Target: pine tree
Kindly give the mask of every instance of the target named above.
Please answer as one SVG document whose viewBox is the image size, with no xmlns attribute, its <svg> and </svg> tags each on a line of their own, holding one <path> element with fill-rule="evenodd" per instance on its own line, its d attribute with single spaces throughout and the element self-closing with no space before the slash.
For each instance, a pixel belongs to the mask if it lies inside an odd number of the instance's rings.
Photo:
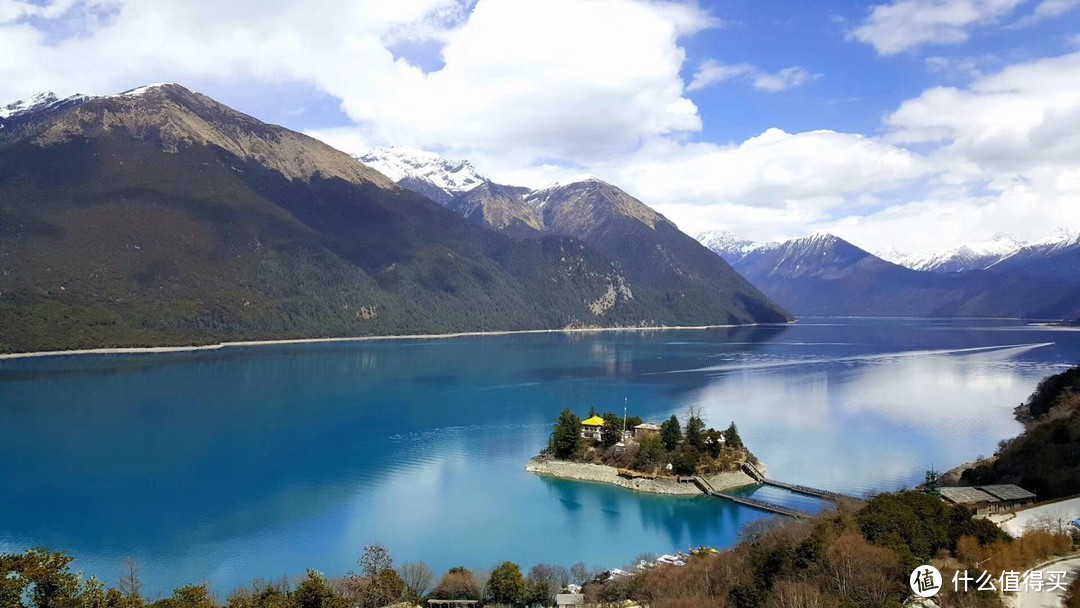
<svg viewBox="0 0 1080 608">
<path fill-rule="evenodd" d="M 685 437 L 687 444 L 699 450 L 703 448 L 705 444 L 705 424 L 702 418 L 692 412 L 688 418 L 685 430 Z"/>
<path fill-rule="evenodd" d="M 672 415 L 668 420 L 661 424 L 660 437 L 662 442 L 667 450 L 674 451 L 682 439 L 682 435 L 681 426 L 676 416 Z"/>
<path fill-rule="evenodd" d="M 580 430 L 581 420 L 567 408 L 560 413 L 555 428 L 549 439 L 549 451 L 557 458 L 565 459 L 573 456 L 578 450 L 581 439 Z"/>
<path fill-rule="evenodd" d="M 742 449 L 744 445 L 738 432 L 736 425 L 733 421 L 724 433 L 725 441 L 727 446 L 738 449 Z"/>
</svg>

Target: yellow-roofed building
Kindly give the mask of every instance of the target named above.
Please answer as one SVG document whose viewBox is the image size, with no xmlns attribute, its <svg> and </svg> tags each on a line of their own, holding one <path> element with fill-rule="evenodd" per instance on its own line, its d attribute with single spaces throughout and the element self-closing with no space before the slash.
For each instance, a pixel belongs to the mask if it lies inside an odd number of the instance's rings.
<svg viewBox="0 0 1080 608">
<path fill-rule="evenodd" d="M 598 441 L 601 440 L 601 433 L 605 422 L 603 418 L 599 416 L 594 416 L 581 422 L 581 433 L 583 438 L 593 439 Z"/>
</svg>

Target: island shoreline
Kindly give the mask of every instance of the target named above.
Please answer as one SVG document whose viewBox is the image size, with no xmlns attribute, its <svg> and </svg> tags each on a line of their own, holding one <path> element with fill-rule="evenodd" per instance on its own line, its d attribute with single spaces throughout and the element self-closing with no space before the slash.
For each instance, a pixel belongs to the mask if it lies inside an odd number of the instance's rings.
<svg viewBox="0 0 1080 608">
<path fill-rule="evenodd" d="M 435 334 L 416 334 L 314 338 L 233 341 L 202 345 L 159 346 L 153 347 L 109 347 L 52 351 L 38 351 L 15 353 L 0 353 L 0 360 L 69 356 L 97 355 L 156 354 L 221 350 L 229 348 L 245 348 L 262 346 L 404 340 L 424 340 L 513 335 L 564 333 L 564 334 L 645 331 L 676 331 L 752 327 L 785 327 L 798 322 L 794 321 L 787 323 L 726 324 L 693 326 L 664 326 L 538 329 L 459 332 Z"/>
<path fill-rule="evenodd" d="M 678 482 L 675 478 L 643 479 L 629 479 L 619 476 L 617 468 L 606 465 L 576 462 L 538 457 L 534 457 L 525 465 L 525 471 L 544 477 L 550 477 L 572 481 L 601 483 L 643 493 L 673 496 L 706 496 L 695 484 Z M 706 479 L 718 492 L 758 484 L 754 479 L 742 471 L 716 474 Z"/>
</svg>

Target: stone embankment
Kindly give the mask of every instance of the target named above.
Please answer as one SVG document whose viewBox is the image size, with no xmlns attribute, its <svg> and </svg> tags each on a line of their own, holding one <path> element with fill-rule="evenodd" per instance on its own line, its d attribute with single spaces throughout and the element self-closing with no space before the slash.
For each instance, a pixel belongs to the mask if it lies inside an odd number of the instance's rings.
<svg viewBox="0 0 1080 608">
<path fill-rule="evenodd" d="M 639 479 L 629 479 L 619 476 L 617 468 L 604 465 L 539 458 L 532 458 L 525 467 L 526 471 L 542 475 L 566 479 L 606 483 L 632 490 L 649 493 L 669 495 L 702 495 L 701 490 L 693 483 L 680 483 L 675 478 Z M 719 491 L 737 487 L 756 484 L 755 480 L 745 473 L 740 471 L 719 474 L 706 478 L 713 487 Z"/>
</svg>

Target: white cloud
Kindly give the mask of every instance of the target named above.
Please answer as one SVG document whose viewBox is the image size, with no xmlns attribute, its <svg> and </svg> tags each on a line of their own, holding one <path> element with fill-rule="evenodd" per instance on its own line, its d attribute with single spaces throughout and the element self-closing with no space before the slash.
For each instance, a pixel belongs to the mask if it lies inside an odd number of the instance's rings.
<svg viewBox="0 0 1080 608">
<path fill-rule="evenodd" d="M 996 73 L 976 80 L 967 88 L 939 87 L 928 90 L 918 97 L 905 102 L 884 121 L 891 130 L 889 141 L 904 144 L 928 143 L 941 145 L 936 155 L 959 169 L 960 165 L 967 167 L 971 178 L 989 179 L 1003 174 L 1018 173 L 1045 165 L 1073 165 L 1080 154 L 1080 78 L 1062 78 L 1066 74 L 1080 74 L 1080 52 L 1010 66 Z"/>
<path fill-rule="evenodd" d="M 893 0 L 890 4 L 874 5 L 864 23 L 849 33 L 848 38 L 872 45 L 881 55 L 891 55 L 929 44 L 958 44 L 968 40 L 972 29 L 995 22 L 1008 15 L 1026 0 Z"/>
<path fill-rule="evenodd" d="M 1041 21 L 1058 17 L 1071 11 L 1080 5 L 1080 0 L 1042 0 L 1031 14 L 1024 17 L 1014 23 L 1011 27 L 1025 27 Z"/>
<path fill-rule="evenodd" d="M 753 81 L 754 87 L 760 90 L 772 92 L 777 92 L 800 86 L 812 79 L 816 79 L 820 75 L 812 74 L 803 68 L 794 66 L 781 69 L 774 73 L 761 73 L 754 76 Z"/>
<path fill-rule="evenodd" d="M 726 65 L 714 60 L 709 60 L 702 64 L 687 87 L 689 91 L 701 90 L 717 83 L 746 76 L 757 69 L 748 64 Z"/>
<path fill-rule="evenodd" d="M 1080 79 L 1062 77 L 1080 72 L 1080 53 L 1014 65 L 987 75 L 992 65 L 972 64 L 965 87 L 935 87 L 904 103 L 886 118 L 878 136 L 820 130 L 793 133 L 771 128 L 745 141 L 726 144 L 696 140 L 703 127 L 697 107 L 684 93 L 736 78 L 764 91 L 784 90 L 816 77 L 800 66 L 769 72 L 750 64 L 703 63 L 687 87 L 680 74 L 686 66 L 682 37 L 723 24 L 693 4 L 635 0 L 522 0 L 514 2 L 455 0 L 321 0 L 317 3 L 267 3 L 261 0 L 119 0 L 45 4 L 0 0 L 0 100 L 13 100 L 40 91 L 103 93 L 157 81 L 300 82 L 338 99 L 353 124 L 313 134 L 353 153 L 381 143 L 416 146 L 467 159 L 504 182 L 533 186 L 580 171 L 598 174 L 658 208 L 689 232 L 707 228 L 734 228 L 754 237 L 794 236 L 829 228 L 864 246 L 928 249 L 1005 230 L 1035 238 L 1058 224 L 1080 227 L 1067 211 L 1079 200 Z M 874 9 L 853 35 L 886 53 L 965 38 L 972 29 L 1007 16 L 1021 0 L 900 0 Z M 388 50 L 406 39 L 440 44 L 442 68 L 426 71 Z M 40 20 L 87 22 L 78 35 L 55 39 L 37 27 Z"/>
<path fill-rule="evenodd" d="M 1080 197 L 1080 169 L 1075 160 L 1080 157 L 1080 79 L 1061 78 L 1063 74 L 1080 73 L 1080 52 L 1013 65 L 974 81 L 967 88 L 936 87 L 905 103 L 884 120 L 890 131 L 884 139 L 894 144 L 930 146 L 929 161 L 940 171 L 933 181 L 934 191 L 865 216 L 855 214 L 833 221 L 833 229 L 868 243 L 893 242 L 915 251 L 930 252 L 949 244 L 975 240 L 1003 231 L 1028 239 L 1042 238 L 1056 226 L 1080 227 L 1076 204 Z"/>
<path fill-rule="evenodd" d="M 48 1 L 41 3 L 33 3 L 26 0 L 0 0 L 0 24 L 10 23 L 26 17 L 36 17 L 50 19 L 54 19 L 61 16 L 73 7 L 77 0 L 66 0 Z"/>
<path fill-rule="evenodd" d="M 943 75 L 946 79 L 954 81 L 956 80 L 967 81 L 982 77 L 992 68 L 1000 68 L 1001 60 L 993 55 L 984 55 L 982 56 L 932 56 L 925 59 L 924 64 L 929 71 Z"/>
<path fill-rule="evenodd" d="M 602 168 L 605 174 L 615 176 L 630 191 L 646 200 L 685 204 L 737 204 L 765 208 L 787 208 L 805 201 L 821 206 L 830 200 L 839 202 L 844 195 L 888 191 L 926 173 L 928 169 L 917 156 L 907 151 L 861 135 L 828 131 L 816 131 L 790 134 L 778 129 L 770 129 L 736 146 L 722 146 L 705 143 L 690 144 L 658 143 L 632 157 Z"/>
<path fill-rule="evenodd" d="M 1057 226 L 1080 228 L 1080 165 L 1080 80 L 1062 76 L 1080 73 L 1079 52 L 1011 65 L 986 75 L 973 74 L 971 83 L 963 87 L 934 87 L 903 103 L 884 119 L 885 134 L 874 138 L 833 132 L 785 133 L 774 130 L 736 146 L 695 145 L 671 146 L 665 151 L 648 150 L 649 158 L 628 159 L 608 174 L 691 232 L 703 228 L 732 228 L 758 240 L 796 236 L 819 230 L 834 232 L 871 251 L 897 248 L 923 253 L 1005 232 L 1027 239 L 1043 238 Z"/>
<path fill-rule="evenodd" d="M 509 154 L 526 163 L 538 157 L 581 158 L 634 149 L 646 138 L 697 132 L 702 127 L 696 106 L 685 95 L 680 72 L 685 56 L 678 38 L 720 23 L 692 4 L 623 0 L 525 0 L 514 2 L 479 0 L 466 16 L 467 0 L 411 0 L 402 2 L 323 0 L 316 8 L 307 3 L 267 3 L 250 0 L 222 3 L 212 0 L 166 1 L 122 0 L 108 22 L 87 35 L 47 45 L 42 32 L 21 21 L 0 27 L 0 98 L 16 98 L 61 84 L 67 93 L 115 91 L 149 81 L 185 81 L 191 78 L 290 80 L 306 82 L 341 100 L 342 109 L 372 139 L 418 146 L 484 150 L 493 155 Z M 440 40 L 444 67 L 429 73 L 393 55 L 387 48 L 402 39 Z M 21 5 L 10 14 L 22 14 L 34 8 Z"/>
<path fill-rule="evenodd" d="M 687 91 L 697 91 L 727 80 L 738 79 L 745 79 L 751 82 L 755 89 L 770 92 L 777 92 L 800 86 L 811 80 L 816 79 L 820 75 L 813 74 L 801 67 L 795 66 L 784 68 L 774 73 L 770 73 L 750 64 L 741 64 L 729 65 L 713 60 L 708 60 L 701 65 L 688 86 Z"/>
</svg>

